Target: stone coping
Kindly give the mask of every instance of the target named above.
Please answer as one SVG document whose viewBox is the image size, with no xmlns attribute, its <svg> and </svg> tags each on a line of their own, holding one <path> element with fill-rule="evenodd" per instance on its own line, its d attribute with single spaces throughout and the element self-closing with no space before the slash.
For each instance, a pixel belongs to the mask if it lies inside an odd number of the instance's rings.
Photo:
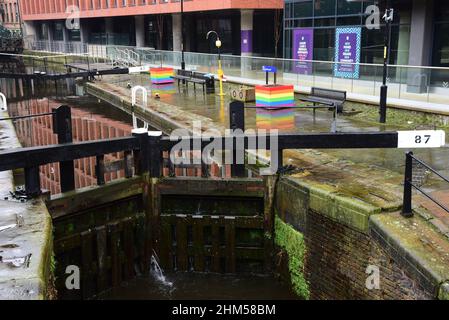
<svg viewBox="0 0 449 320">
<path fill-rule="evenodd" d="M 401 264 L 420 285 L 427 290 L 434 293 L 436 298 L 447 300 L 449 299 L 449 243 L 446 237 L 436 230 L 418 215 L 407 219 L 401 216 L 399 212 L 387 214 L 376 215 L 370 216 L 370 230 L 372 237 L 382 245 L 397 262 Z"/>
</svg>

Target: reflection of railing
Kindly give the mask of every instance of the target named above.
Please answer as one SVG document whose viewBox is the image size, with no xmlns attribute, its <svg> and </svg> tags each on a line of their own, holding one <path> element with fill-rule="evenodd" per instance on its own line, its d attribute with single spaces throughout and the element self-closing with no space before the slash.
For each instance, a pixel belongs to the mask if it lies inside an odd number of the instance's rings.
<svg viewBox="0 0 449 320">
<path fill-rule="evenodd" d="M 42 51 L 56 53 L 81 54 L 84 54 L 88 52 L 88 48 L 86 44 L 79 42 L 50 41 L 25 41 L 25 48 L 31 50 Z"/>
<path fill-rule="evenodd" d="M 423 195 L 434 203 L 439 207 L 448 213 L 449 213 L 449 208 L 429 194 L 422 189 L 418 184 L 414 182 L 413 175 L 413 164 L 414 162 L 418 164 L 431 172 L 449 184 L 449 178 L 445 177 L 432 168 L 428 165 L 415 157 L 412 152 L 408 152 L 406 156 L 406 162 L 404 186 L 403 208 L 402 212 L 404 216 L 409 217 L 413 217 L 412 202 L 412 187 L 418 191 Z"/>
</svg>

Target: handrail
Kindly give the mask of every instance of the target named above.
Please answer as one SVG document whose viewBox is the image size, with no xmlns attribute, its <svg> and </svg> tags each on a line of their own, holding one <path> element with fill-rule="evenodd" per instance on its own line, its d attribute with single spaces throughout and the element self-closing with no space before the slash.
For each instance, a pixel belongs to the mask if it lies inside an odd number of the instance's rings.
<svg viewBox="0 0 449 320">
<path fill-rule="evenodd" d="M 412 188 L 416 189 L 422 194 L 433 202 L 448 213 L 449 213 L 449 208 L 423 190 L 420 187 L 413 183 L 413 161 L 417 162 L 446 182 L 449 183 L 449 178 L 442 175 L 423 161 L 415 157 L 411 151 L 406 154 L 406 163 L 404 183 L 404 189 L 403 202 L 402 215 L 408 218 L 413 217 L 414 213 L 412 207 Z"/>
<path fill-rule="evenodd" d="M 285 62 L 289 62 L 293 63 L 298 62 L 305 63 L 309 63 L 337 65 L 354 65 L 372 67 L 383 67 L 383 64 L 358 63 L 329 61 L 323 60 L 307 60 L 289 59 L 283 58 L 265 57 L 249 56 L 245 56 L 222 54 L 222 58 L 242 59 L 265 60 L 271 60 L 280 63 Z M 156 50 L 150 47 L 139 47 L 119 45 L 89 45 L 92 46 L 113 47 L 117 48 L 133 50 L 137 50 L 163 53 L 170 54 L 176 54 L 181 55 L 181 51 L 176 51 Z M 449 67 L 422 66 L 410 65 L 400 65 L 388 64 L 388 68 L 405 68 L 410 69 L 433 70 L 440 70 L 449 71 Z M 216 57 L 218 54 L 209 53 L 187 52 L 185 54 Z M 45 42 L 44 40 L 39 42 Z"/>
<path fill-rule="evenodd" d="M 220 55 L 225 58 L 239 58 L 259 60 L 271 60 L 283 62 L 283 61 L 292 62 L 313 63 L 334 64 L 353 65 L 366 66 L 379 67 L 383 67 L 383 64 L 357 63 L 345 62 L 341 62 L 321 60 L 303 60 L 295 59 L 279 58 L 269 57 L 247 56 L 232 55 L 224 54 Z M 441 70 L 445 70 L 449 71 L 449 67 L 420 66 L 410 65 L 398 65 L 388 64 L 388 67 L 399 68 L 417 68 L 422 69 Z M 181 51 L 156 50 L 153 48 L 125 46 L 117 46 L 120 47 L 133 48 L 141 50 L 166 53 L 173 54 L 181 54 Z M 197 55 L 212 56 L 216 56 L 219 54 L 210 53 L 188 52 L 184 52 L 187 54 Z"/>
</svg>

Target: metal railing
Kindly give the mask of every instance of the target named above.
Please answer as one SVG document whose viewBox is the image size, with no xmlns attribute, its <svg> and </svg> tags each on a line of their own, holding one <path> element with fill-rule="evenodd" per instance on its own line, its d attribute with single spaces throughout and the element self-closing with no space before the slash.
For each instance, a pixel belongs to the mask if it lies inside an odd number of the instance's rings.
<svg viewBox="0 0 449 320">
<path fill-rule="evenodd" d="M 104 176 L 105 168 L 104 155 L 125 151 L 126 159 L 133 157 L 135 171 L 138 175 L 147 172 L 153 177 L 158 178 L 163 175 L 164 165 L 164 152 L 170 152 L 183 141 L 188 143 L 192 152 L 204 152 L 213 140 L 223 147 L 223 151 L 229 151 L 232 157 L 231 175 L 235 177 L 245 176 L 245 161 L 238 160 L 238 155 L 255 148 L 263 150 L 271 150 L 270 163 L 276 165 L 268 171 L 274 175 L 278 169 L 283 167 L 283 151 L 291 149 L 331 149 L 396 148 L 398 144 L 398 132 L 329 133 L 281 134 L 273 136 L 265 133 L 261 136 L 243 133 L 244 123 L 244 104 L 240 102 L 232 102 L 230 106 L 230 127 L 234 133 L 229 136 L 219 137 L 190 136 L 186 137 L 163 137 L 161 132 L 151 134 L 145 129 L 138 129 L 133 132 L 133 136 L 111 139 L 73 143 L 71 127 L 71 112 L 69 107 L 65 106 L 58 107 L 55 111 L 53 128 L 58 137 L 58 145 L 41 146 L 0 151 L 0 171 L 25 168 L 25 192 L 29 197 L 41 194 L 40 183 L 39 166 L 60 162 L 60 182 L 62 192 L 70 191 L 75 189 L 74 173 L 74 160 L 92 157 L 96 157 L 96 175 L 99 186 L 105 183 Z M 202 156 L 199 163 L 203 177 L 210 177 L 209 165 Z M 176 172 L 170 156 L 167 170 L 171 173 Z M 132 176 L 132 167 L 127 167 L 127 178 Z"/>
<path fill-rule="evenodd" d="M 418 185 L 418 183 L 414 182 L 413 175 L 413 164 L 414 162 L 418 164 L 431 172 L 444 181 L 449 183 L 449 178 L 442 175 L 423 161 L 415 157 L 411 151 L 406 154 L 406 162 L 404 184 L 403 207 L 402 211 L 402 215 L 406 217 L 413 217 L 412 199 L 413 189 L 415 189 L 442 209 L 448 213 L 449 213 L 449 208 L 431 195 L 422 189 L 422 187 Z"/>
<path fill-rule="evenodd" d="M 262 66 L 269 65 L 277 67 L 279 83 L 288 84 L 294 84 L 298 90 L 307 93 L 311 87 L 320 87 L 346 91 L 359 97 L 363 96 L 373 102 L 378 101 L 382 84 L 383 64 L 351 63 L 344 63 L 329 61 L 302 61 L 291 59 L 278 59 L 274 58 L 238 56 L 221 54 L 222 62 L 226 76 L 254 83 L 261 83 L 265 82 L 265 74 L 262 70 Z M 388 83 L 389 88 L 388 98 L 427 102 L 441 105 L 448 104 L 447 111 L 449 111 L 449 68 L 400 65 L 388 65 Z M 177 51 L 166 51 L 150 48 L 127 46 L 89 45 L 76 43 L 75 47 L 67 46 L 53 52 L 77 53 L 81 51 L 90 55 L 112 60 L 117 57 L 117 49 L 127 52 L 129 62 L 159 66 L 172 66 L 177 68 L 181 67 L 182 53 Z M 185 60 L 187 69 L 211 73 L 218 73 L 218 55 L 201 53 L 185 52 Z M 341 65 L 359 69 L 359 77 L 346 79 L 335 76 L 335 70 Z M 37 41 L 28 45 L 37 50 L 51 50 L 55 49 L 45 41 Z M 77 49 L 79 45 L 83 49 Z"/>
</svg>

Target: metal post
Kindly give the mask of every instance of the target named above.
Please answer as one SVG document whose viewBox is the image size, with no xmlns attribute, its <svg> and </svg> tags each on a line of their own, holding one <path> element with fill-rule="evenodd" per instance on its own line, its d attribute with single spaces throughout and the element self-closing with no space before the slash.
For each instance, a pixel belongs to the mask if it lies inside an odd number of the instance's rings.
<svg viewBox="0 0 449 320">
<path fill-rule="evenodd" d="M 160 178 L 162 175 L 162 157 L 161 142 L 162 132 L 155 131 L 148 133 L 149 137 L 149 156 L 150 166 L 149 170 L 151 178 Z"/>
<path fill-rule="evenodd" d="M 240 101 L 234 101 L 230 103 L 230 128 L 232 131 L 232 135 L 237 130 L 244 132 L 245 128 L 245 122 L 244 103 Z M 237 164 L 237 152 L 236 147 L 237 139 L 233 139 L 233 149 L 232 151 L 233 155 L 232 160 L 233 158 L 233 163 L 231 166 L 231 173 L 232 177 L 245 177 L 245 164 Z"/>
<path fill-rule="evenodd" d="M 59 144 L 72 143 L 73 141 L 72 133 L 71 110 L 69 106 L 63 105 L 55 110 L 53 125 L 53 129 L 55 134 L 57 134 Z M 62 193 L 74 190 L 75 188 L 74 161 L 66 161 L 60 162 L 60 177 L 61 191 Z"/>
<path fill-rule="evenodd" d="M 105 180 L 104 176 L 105 174 L 104 159 L 104 155 L 99 155 L 101 156 L 97 156 L 96 161 L 96 171 L 97 181 L 97 185 L 100 186 L 105 184 Z"/>
<path fill-rule="evenodd" d="M 39 195 L 41 194 L 40 183 L 40 176 L 39 167 L 32 167 L 30 168 L 25 168 L 25 191 L 26 195 L 30 197 L 34 197 Z"/>
<path fill-rule="evenodd" d="M 413 152 L 408 152 L 406 155 L 406 162 L 405 171 L 404 186 L 403 205 L 402 214 L 403 216 L 408 218 L 413 217 L 412 204 L 412 190 L 413 168 Z"/>
<path fill-rule="evenodd" d="M 135 170 L 137 175 L 142 175 L 149 172 L 149 155 L 148 134 L 148 130 L 141 128 L 139 129 L 134 129 L 132 132 L 133 136 L 137 137 L 140 141 L 140 150 L 134 150 Z"/>
<path fill-rule="evenodd" d="M 383 85 L 381 86 L 380 99 L 380 123 L 386 123 L 387 102 L 388 92 L 387 80 L 388 70 L 388 64 L 390 59 L 391 49 L 391 25 L 393 17 L 393 9 L 389 9 L 390 1 L 387 1 L 385 14 L 384 18 L 386 23 L 385 36 L 384 56 L 383 73 Z"/>
<path fill-rule="evenodd" d="M 184 24 L 184 0 L 181 0 L 181 35 L 182 39 L 181 44 L 181 51 L 182 55 L 181 68 L 183 70 L 185 70 L 185 50 L 184 43 L 185 39 Z"/>
</svg>

